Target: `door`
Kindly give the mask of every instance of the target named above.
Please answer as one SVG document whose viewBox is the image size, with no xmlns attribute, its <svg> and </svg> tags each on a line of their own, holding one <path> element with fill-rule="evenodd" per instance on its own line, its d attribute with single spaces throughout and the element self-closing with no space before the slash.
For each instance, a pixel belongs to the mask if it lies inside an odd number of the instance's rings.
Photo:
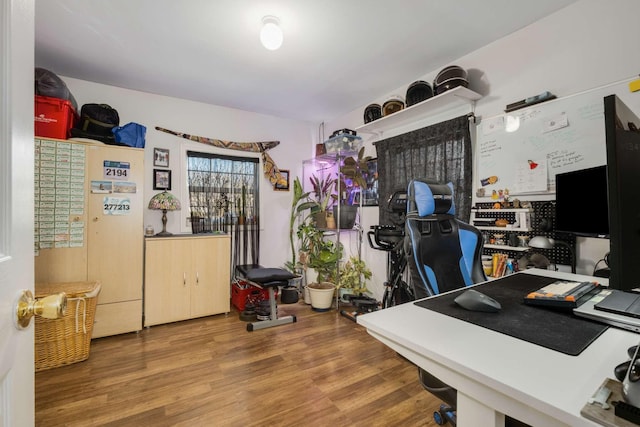
<svg viewBox="0 0 640 427">
<path fill-rule="evenodd" d="M 149 326 L 176 321 L 190 319 L 190 298 L 192 274 L 189 268 L 190 262 L 191 247 L 189 238 L 184 239 L 167 237 L 161 238 L 147 238 L 145 253 L 145 296 L 144 300 L 145 326 Z"/>
<path fill-rule="evenodd" d="M 192 254 L 191 258 L 195 275 L 195 283 L 192 282 L 191 305 L 191 317 L 199 317 L 213 314 L 226 313 L 230 312 L 230 279 L 229 275 L 230 255 L 230 245 L 228 236 L 216 236 L 214 237 L 201 237 L 193 240 Z"/>
<path fill-rule="evenodd" d="M 22 289 L 29 289 L 33 291 L 34 273 L 33 251 L 34 247 L 34 219 L 33 215 L 34 195 L 34 142 L 33 126 L 34 102 L 34 0 L 9 0 L 0 3 L 0 122 L 0 427 L 32 426 L 34 422 L 34 391 L 33 320 L 28 328 L 21 330 L 15 328 L 14 321 L 17 299 Z"/>
<path fill-rule="evenodd" d="M 98 280 L 103 284 L 98 300 L 99 304 L 138 300 L 142 300 L 143 274 L 143 211 L 145 207 L 143 203 L 144 162 L 144 151 L 138 149 L 92 145 L 87 147 L 88 181 L 97 181 L 103 180 L 113 182 L 115 192 L 108 194 L 94 194 L 89 191 L 87 236 L 88 256 L 88 280 Z M 114 168 L 107 168 L 104 162 L 109 162 Z"/>
</svg>

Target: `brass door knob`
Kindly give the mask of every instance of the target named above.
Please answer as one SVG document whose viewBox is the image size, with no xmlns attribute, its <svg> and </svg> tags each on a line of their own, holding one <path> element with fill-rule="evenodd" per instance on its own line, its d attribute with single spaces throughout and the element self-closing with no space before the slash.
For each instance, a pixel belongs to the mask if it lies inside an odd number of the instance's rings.
<svg viewBox="0 0 640 427">
<path fill-rule="evenodd" d="M 36 300 L 30 290 L 24 290 L 18 300 L 16 307 L 16 325 L 19 329 L 23 329 L 29 326 L 31 319 L 34 315 L 49 319 L 57 319 L 63 317 L 66 311 L 67 301 L 67 297 L 64 292 L 53 294 L 43 298 Z"/>
</svg>

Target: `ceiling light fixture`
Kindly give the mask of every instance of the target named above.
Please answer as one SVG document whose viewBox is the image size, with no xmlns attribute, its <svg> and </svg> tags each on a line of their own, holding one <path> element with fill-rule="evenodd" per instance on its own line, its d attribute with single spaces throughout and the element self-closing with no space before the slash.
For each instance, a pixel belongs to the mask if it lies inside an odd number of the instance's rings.
<svg viewBox="0 0 640 427">
<path fill-rule="evenodd" d="M 260 32 L 260 38 L 261 42 L 266 49 L 271 50 L 276 50 L 280 48 L 283 42 L 283 32 L 279 24 L 279 20 L 277 17 L 268 15 L 270 16 L 264 16 L 262 20 L 263 26 Z"/>
</svg>

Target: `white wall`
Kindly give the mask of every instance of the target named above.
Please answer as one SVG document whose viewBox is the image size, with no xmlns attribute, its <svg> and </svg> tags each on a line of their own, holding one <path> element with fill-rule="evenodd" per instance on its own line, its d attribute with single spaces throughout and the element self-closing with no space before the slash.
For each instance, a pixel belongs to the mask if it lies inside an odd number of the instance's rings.
<svg viewBox="0 0 640 427">
<path fill-rule="evenodd" d="M 170 168 L 172 172 L 172 193 L 178 197 L 183 205 L 188 205 L 188 192 L 186 188 L 186 164 L 185 153 L 187 149 L 205 152 L 215 152 L 230 155 L 258 155 L 237 151 L 220 149 L 194 142 L 158 131 L 153 128 L 158 126 L 185 133 L 224 140 L 239 141 L 253 141 L 280 140 L 280 145 L 268 152 L 280 168 L 290 170 L 292 183 L 294 176 L 301 175 L 302 161 L 313 156 L 312 148 L 316 142 L 317 129 L 313 124 L 195 102 L 109 86 L 62 76 L 80 106 L 87 103 L 105 103 L 118 110 L 121 126 L 132 121 L 147 126 L 145 153 L 145 166 L 144 199 L 149 200 L 157 191 L 153 191 L 153 147 L 170 149 Z M 263 174 L 260 183 L 261 211 L 260 264 L 272 267 L 282 266 L 290 257 L 288 242 L 288 222 L 291 200 L 291 192 L 275 191 Z M 186 227 L 187 209 L 168 213 L 167 231 L 174 233 L 191 233 L 190 227 Z M 162 230 L 161 215 L 158 211 L 144 210 L 144 225 L 152 225 L 156 231 Z"/>
<path fill-rule="evenodd" d="M 561 97 L 630 77 L 640 72 L 640 56 L 637 49 L 640 31 L 635 18 L 640 14 L 640 3 L 635 0 L 582 0 L 542 20 L 455 61 L 469 71 L 471 88 L 484 96 L 476 103 L 475 112 L 479 118 L 500 114 L 507 104 L 548 90 Z M 122 123 L 136 122 L 147 126 L 146 166 L 144 190 L 146 200 L 155 193 L 152 189 L 153 147 L 171 149 L 170 165 L 173 181 L 173 191 L 183 202 L 187 202 L 183 153 L 188 147 L 205 151 L 217 150 L 201 144 L 194 143 L 154 130 L 155 125 L 187 133 L 220 139 L 241 141 L 280 140 L 281 144 L 270 152 L 279 167 L 291 170 L 292 178 L 301 174 L 302 161 L 312 157 L 317 139 L 317 125 L 124 89 L 63 77 L 80 105 L 93 102 L 107 103 L 118 110 Z M 289 257 L 287 242 L 288 231 L 287 218 L 290 210 L 291 192 L 273 192 L 267 180 L 262 179 L 262 205 L 261 264 L 269 266 L 281 266 Z M 580 239 L 578 249 L 578 272 L 590 273 L 594 263 L 608 251 L 607 240 Z M 381 297 L 386 276 L 386 253 L 370 249 L 365 239 L 362 248 L 364 258 L 374 271 L 374 280 L 368 285 L 377 298 Z M 364 105 L 347 114 L 326 121 L 327 136 L 335 129 L 355 128 L 363 124 Z M 425 118 L 411 125 L 413 130 L 469 111 L 461 109 L 442 115 Z M 182 215 L 169 214 L 168 230 L 172 232 L 187 232 L 184 210 Z M 378 221 L 377 208 L 364 207 L 363 224 L 365 232 Z M 389 95 L 405 93 L 410 82 L 386 94 L 372 94 L 370 102 L 382 103 Z M 158 230 L 161 226 L 159 213 L 146 210 L 143 224 L 151 224 Z M 372 143 L 378 136 L 363 135 L 368 154 L 376 156 Z M 415 78 L 432 81 L 440 67 Z M 406 127 L 384 132 L 385 138 L 411 130 Z M 640 95 L 629 106 L 640 113 Z M 344 243 L 353 247 L 355 238 L 349 234 Z"/>
<path fill-rule="evenodd" d="M 475 112 L 479 118 L 492 116 L 503 112 L 505 105 L 547 90 L 562 97 L 631 77 L 640 73 L 640 56 L 637 45 L 640 35 L 637 18 L 640 14 L 640 2 L 633 0 L 582 0 L 550 16 L 453 62 L 469 71 L 470 88 L 484 96 L 476 103 Z M 608 241 L 603 239 L 579 239 L 577 251 L 578 260 L 578 273 L 591 273 L 594 265 L 608 250 Z M 365 243 L 362 254 L 374 271 L 374 282 L 369 286 L 379 298 L 383 291 L 382 284 L 386 276 L 385 263 L 386 253 L 370 249 Z M 327 122 L 327 129 L 355 128 L 363 124 L 364 105 L 350 113 Z M 451 111 L 448 117 L 428 117 L 412 125 L 415 129 L 457 116 L 460 111 Z M 409 83 L 386 94 L 372 94 L 370 102 L 382 103 L 391 94 L 405 94 Z M 378 221 L 377 210 L 365 207 L 364 218 L 365 231 Z M 629 106 L 640 115 L 640 91 L 627 97 Z M 378 137 L 365 136 L 367 154 L 376 155 L 372 144 Z M 439 69 L 425 70 L 425 74 L 414 79 L 433 80 Z M 389 137 L 412 129 L 404 128 L 385 131 L 384 137 Z"/>
</svg>

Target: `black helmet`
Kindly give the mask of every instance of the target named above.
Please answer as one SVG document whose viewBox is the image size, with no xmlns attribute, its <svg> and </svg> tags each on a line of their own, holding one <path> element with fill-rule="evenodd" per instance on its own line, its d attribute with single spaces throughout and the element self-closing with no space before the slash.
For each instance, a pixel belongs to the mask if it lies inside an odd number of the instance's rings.
<svg viewBox="0 0 640 427">
<path fill-rule="evenodd" d="M 436 95 L 438 95 L 448 90 L 458 86 L 468 87 L 467 72 L 462 68 L 455 65 L 451 65 L 441 70 L 437 75 L 434 81 L 433 85 Z"/>
<path fill-rule="evenodd" d="M 394 113 L 404 109 L 405 105 L 404 100 L 399 95 L 394 95 L 387 99 L 384 103 L 382 107 L 382 115 L 387 116 Z"/>
<path fill-rule="evenodd" d="M 409 86 L 406 93 L 406 107 L 409 107 L 420 102 L 432 97 L 433 96 L 433 92 L 430 84 L 425 81 L 420 80 L 416 81 Z"/>
<path fill-rule="evenodd" d="M 364 123 L 366 124 L 370 122 L 374 121 L 382 117 L 382 109 L 380 105 L 375 103 L 367 106 L 364 111 Z"/>
</svg>

